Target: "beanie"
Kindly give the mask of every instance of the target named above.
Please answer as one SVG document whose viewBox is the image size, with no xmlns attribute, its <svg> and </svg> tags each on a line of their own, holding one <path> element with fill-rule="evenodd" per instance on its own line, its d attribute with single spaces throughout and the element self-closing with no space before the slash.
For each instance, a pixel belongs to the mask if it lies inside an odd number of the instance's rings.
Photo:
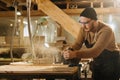
<svg viewBox="0 0 120 80">
<path fill-rule="evenodd" d="M 89 7 L 87 9 L 86 7 L 80 15 L 81 16 L 82 16 L 93 19 L 93 20 L 97 20 L 97 16 L 96 12 L 93 8 Z"/>
</svg>

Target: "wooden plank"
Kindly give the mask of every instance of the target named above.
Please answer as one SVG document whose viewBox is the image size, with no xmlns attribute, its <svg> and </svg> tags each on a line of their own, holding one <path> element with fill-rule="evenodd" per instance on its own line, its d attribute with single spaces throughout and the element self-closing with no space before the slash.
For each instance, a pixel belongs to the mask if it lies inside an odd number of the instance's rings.
<svg viewBox="0 0 120 80">
<path fill-rule="evenodd" d="M 78 23 L 69 16 L 64 12 L 60 9 L 54 4 L 49 0 L 38 0 L 38 9 L 41 10 L 49 16 L 54 20 L 60 24 L 61 24 L 61 25 L 65 30 L 71 34 L 76 38 L 79 32 L 80 27 L 81 27 L 79 23 Z"/>
</svg>

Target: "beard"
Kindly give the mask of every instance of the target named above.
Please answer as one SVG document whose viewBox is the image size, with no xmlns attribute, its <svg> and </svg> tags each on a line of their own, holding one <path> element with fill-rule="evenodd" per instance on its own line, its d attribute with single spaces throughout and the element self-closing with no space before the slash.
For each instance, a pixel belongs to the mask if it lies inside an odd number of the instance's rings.
<svg viewBox="0 0 120 80">
<path fill-rule="evenodd" d="M 91 32 L 95 32 L 95 28 L 94 23 L 92 23 L 90 28 L 89 31 Z"/>
<path fill-rule="evenodd" d="M 84 30 L 87 32 L 93 32 L 94 30 L 94 23 L 91 23 L 91 25 L 87 27 L 85 26 L 84 25 Z"/>
</svg>

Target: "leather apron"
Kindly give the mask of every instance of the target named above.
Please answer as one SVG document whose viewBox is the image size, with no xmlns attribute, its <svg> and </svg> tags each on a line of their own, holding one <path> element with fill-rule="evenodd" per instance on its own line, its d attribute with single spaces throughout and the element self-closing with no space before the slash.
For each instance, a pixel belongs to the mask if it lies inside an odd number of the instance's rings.
<svg viewBox="0 0 120 80">
<path fill-rule="evenodd" d="M 92 62 L 90 64 L 90 68 L 92 72 L 92 76 L 93 80 L 119 80 L 120 67 L 118 62 L 119 60 L 119 51 L 111 51 L 113 52 L 106 50 L 102 51 L 102 52 L 98 57 L 94 58 Z M 94 44 L 88 44 L 90 43 L 86 40 L 85 39 L 85 44 L 87 48 L 91 48 Z"/>
</svg>

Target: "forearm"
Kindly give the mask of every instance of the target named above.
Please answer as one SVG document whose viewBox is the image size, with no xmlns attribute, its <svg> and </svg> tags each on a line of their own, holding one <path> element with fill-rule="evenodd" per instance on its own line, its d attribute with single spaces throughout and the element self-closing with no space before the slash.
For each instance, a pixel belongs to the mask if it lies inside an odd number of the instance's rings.
<svg viewBox="0 0 120 80">
<path fill-rule="evenodd" d="M 92 49 L 94 48 L 90 48 L 88 49 L 76 50 L 75 53 L 76 53 L 76 57 L 79 58 L 94 58 L 100 55 L 100 54 L 102 50 Z"/>
</svg>

